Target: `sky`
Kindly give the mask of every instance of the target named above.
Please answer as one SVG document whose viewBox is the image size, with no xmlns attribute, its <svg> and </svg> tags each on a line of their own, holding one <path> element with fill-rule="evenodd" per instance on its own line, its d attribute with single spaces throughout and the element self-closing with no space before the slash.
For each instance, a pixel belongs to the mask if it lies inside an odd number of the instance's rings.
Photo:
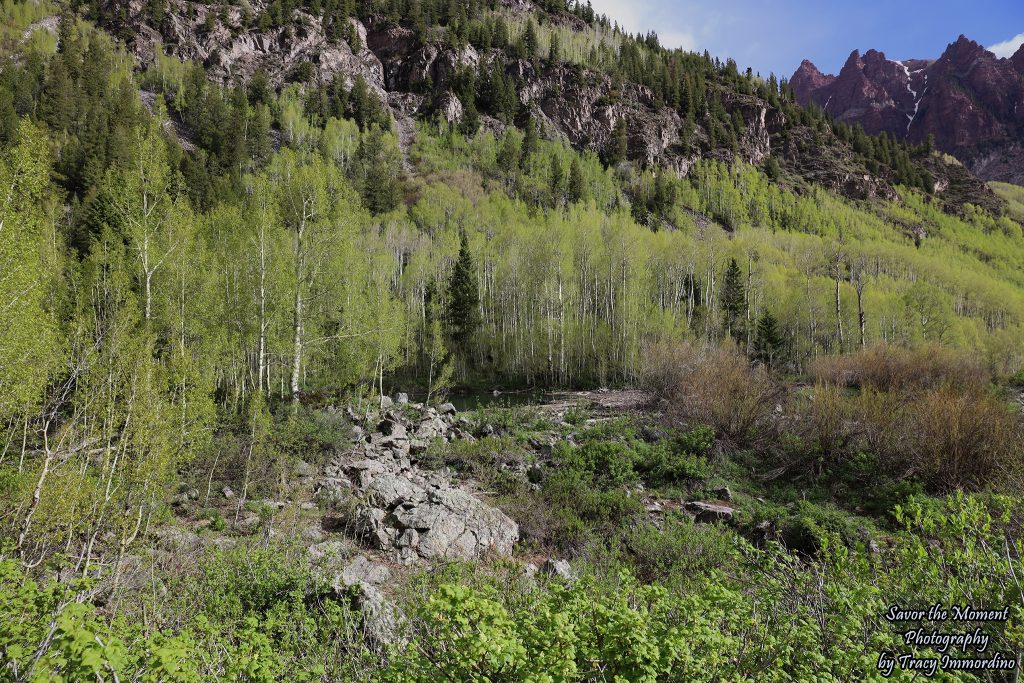
<svg viewBox="0 0 1024 683">
<path fill-rule="evenodd" d="M 632 33 L 656 31 L 663 45 L 699 51 L 708 50 L 713 56 L 734 58 L 741 70 L 749 66 L 763 75 L 773 72 L 788 79 L 804 58 L 812 60 L 824 73 L 838 73 L 853 49 L 878 49 L 891 59 L 937 58 L 961 33 L 1003 56 L 1010 56 L 1024 40 L 1024 0 L 932 0 L 859 0 L 853 1 L 811 0 L 591 0 L 595 10 L 605 14 Z"/>
</svg>

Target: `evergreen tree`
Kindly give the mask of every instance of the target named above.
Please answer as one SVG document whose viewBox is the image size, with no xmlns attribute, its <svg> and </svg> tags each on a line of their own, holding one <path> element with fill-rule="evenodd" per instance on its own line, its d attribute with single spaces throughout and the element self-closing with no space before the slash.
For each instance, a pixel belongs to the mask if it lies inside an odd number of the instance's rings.
<svg viewBox="0 0 1024 683">
<path fill-rule="evenodd" d="M 507 175 L 511 175 L 518 169 L 520 158 L 520 144 L 510 128 L 505 131 L 497 155 L 497 162 L 499 170 Z"/>
<path fill-rule="evenodd" d="M 523 39 L 523 47 L 527 59 L 532 60 L 536 58 L 539 46 L 539 41 L 537 31 L 537 27 L 532 17 L 527 24 Z"/>
<path fill-rule="evenodd" d="M 458 257 L 453 267 L 448 284 L 446 317 L 448 336 L 453 346 L 465 354 L 474 335 L 481 325 L 479 309 L 479 296 L 476 272 L 472 255 L 469 249 L 467 234 L 463 229 L 460 233 L 460 248 Z"/>
<path fill-rule="evenodd" d="M 550 187 L 552 204 L 556 207 L 560 206 L 564 200 L 565 188 L 565 176 L 560 158 L 557 154 L 551 156 L 550 171 Z"/>
<path fill-rule="evenodd" d="M 746 306 L 746 297 L 745 286 L 740 268 L 735 258 L 732 258 L 726 270 L 720 296 L 720 302 L 723 319 L 722 321 L 726 334 L 737 338 L 741 336 L 742 325 Z"/>
<path fill-rule="evenodd" d="M 578 157 L 574 156 L 570 168 L 568 184 L 568 194 L 570 203 L 577 203 L 586 199 L 587 191 L 586 183 Z"/>
<path fill-rule="evenodd" d="M 621 116 L 616 123 L 612 135 L 611 146 L 607 153 L 608 161 L 609 165 L 614 166 L 626 160 L 628 153 L 628 133 L 625 118 Z"/>
<path fill-rule="evenodd" d="M 367 208 L 375 214 L 385 213 L 395 208 L 400 200 L 400 185 L 401 169 L 398 149 L 392 137 L 384 132 L 378 125 L 374 124 L 362 135 L 357 152 L 353 172 Z"/>
<path fill-rule="evenodd" d="M 753 349 L 755 358 L 769 367 L 773 365 L 780 355 L 782 347 L 782 338 L 776 318 L 769 311 L 760 317 L 757 323 Z"/>
<path fill-rule="evenodd" d="M 539 148 L 539 137 L 535 122 L 531 114 L 527 119 L 525 127 L 520 160 L 524 166 L 528 163 L 533 154 L 537 152 Z"/>
<path fill-rule="evenodd" d="M 552 31 L 550 40 L 549 53 L 548 58 L 551 63 L 557 63 L 561 61 L 561 56 L 560 39 L 557 31 Z"/>
</svg>

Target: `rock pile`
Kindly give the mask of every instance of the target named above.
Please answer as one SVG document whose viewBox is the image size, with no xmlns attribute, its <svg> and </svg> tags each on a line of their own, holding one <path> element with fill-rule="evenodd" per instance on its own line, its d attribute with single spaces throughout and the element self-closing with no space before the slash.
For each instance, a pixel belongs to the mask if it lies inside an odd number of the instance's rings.
<svg viewBox="0 0 1024 683">
<path fill-rule="evenodd" d="M 385 400 L 382 413 L 360 415 L 350 408 L 348 414 L 353 423 L 354 444 L 348 451 L 337 453 L 324 469 L 316 494 L 318 500 L 337 510 L 347 511 L 342 517 L 329 520 L 371 547 L 388 555 L 396 561 L 407 564 L 421 560 L 478 558 L 488 552 L 509 557 L 520 533 L 517 524 L 504 513 L 480 500 L 476 495 L 454 483 L 446 473 L 421 469 L 416 463 L 417 456 L 425 451 L 433 440 L 472 439 L 468 421 L 459 417 L 451 403 L 436 408 L 408 402 L 403 395 L 394 400 Z"/>
</svg>

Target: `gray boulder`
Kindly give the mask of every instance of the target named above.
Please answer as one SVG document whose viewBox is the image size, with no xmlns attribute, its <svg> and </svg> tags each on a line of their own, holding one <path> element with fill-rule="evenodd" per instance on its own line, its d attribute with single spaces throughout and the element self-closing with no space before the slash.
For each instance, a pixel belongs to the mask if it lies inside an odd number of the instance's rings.
<svg viewBox="0 0 1024 683">
<path fill-rule="evenodd" d="M 341 583 L 345 586 L 353 586 L 360 583 L 375 584 L 384 584 L 390 580 L 391 574 L 387 566 L 370 561 L 364 555 L 359 555 L 344 567 L 339 578 Z"/>
<path fill-rule="evenodd" d="M 686 504 L 686 509 L 695 515 L 695 521 L 702 523 L 713 523 L 723 521 L 727 522 L 733 520 L 734 509 L 727 506 L 704 502 L 690 502 Z"/>
<path fill-rule="evenodd" d="M 334 540 L 330 540 L 312 545 L 307 549 L 308 556 L 312 562 L 329 562 L 338 559 L 342 559 L 345 552 L 345 545 L 340 541 Z"/>
<path fill-rule="evenodd" d="M 360 582 L 353 586 L 355 604 L 362 614 L 364 632 L 371 644 L 383 649 L 390 645 L 402 642 L 400 635 L 401 613 L 395 605 L 387 599 L 379 589 L 367 582 Z"/>
<path fill-rule="evenodd" d="M 390 571 L 386 566 L 372 562 L 363 556 L 358 556 L 349 563 L 335 579 L 334 588 L 337 593 L 350 593 L 356 606 L 362 614 L 363 626 L 367 638 L 374 646 L 382 648 L 400 641 L 399 630 L 402 619 L 402 615 L 395 605 L 389 601 L 377 586 L 390 580 Z"/>
<path fill-rule="evenodd" d="M 404 563 L 435 559 L 472 559 L 488 553 L 510 556 L 519 533 L 517 524 L 501 511 L 485 503 L 468 491 L 454 484 L 451 472 L 422 470 L 411 462 L 409 455 L 423 453 L 429 446 L 428 439 L 449 436 L 455 432 L 436 409 L 428 408 L 419 421 L 408 427 L 408 418 L 402 410 L 387 411 L 382 418 L 363 422 L 372 426 L 367 439 L 347 450 L 338 449 L 323 470 L 323 477 L 316 487 L 316 498 L 320 503 L 355 502 L 356 509 L 345 514 L 343 529 L 371 547 L 387 553 L 390 559 Z M 441 406 L 445 416 L 454 415 L 454 407 Z M 408 438 L 410 430 L 416 432 L 413 439 Z"/>
<path fill-rule="evenodd" d="M 548 575 L 560 578 L 568 582 L 574 582 L 577 578 L 576 572 L 571 567 L 570 563 L 567 560 L 550 558 L 542 565 L 541 570 Z"/>
<path fill-rule="evenodd" d="M 470 494 L 460 489 L 448 488 L 430 491 L 427 501 L 413 506 L 397 508 L 392 514 L 396 526 L 403 529 L 415 529 L 418 535 L 417 553 L 425 559 L 443 558 L 447 559 L 479 557 L 490 550 L 502 556 L 511 556 L 514 544 L 518 540 L 519 530 L 515 522 L 502 512 L 485 504 Z"/>
</svg>

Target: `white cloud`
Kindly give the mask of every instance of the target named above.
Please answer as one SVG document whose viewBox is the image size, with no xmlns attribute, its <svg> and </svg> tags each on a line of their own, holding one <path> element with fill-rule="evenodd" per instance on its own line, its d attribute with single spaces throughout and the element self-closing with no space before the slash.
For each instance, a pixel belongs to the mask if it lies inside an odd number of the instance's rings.
<svg viewBox="0 0 1024 683">
<path fill-rule="evenodd" d="M 670 49 L 680 48 L 686 51 L 697 51 L 697 42 L 691 32 L 669 30 L 658 33 L 659 41 L 662 45 Z"/>
<path fill-rule="evenodd" d="M 1024 42 L 1024 33 L 1021 33 L 1010 39 L 991 46 L 987 49 L 999 57 L 1009 58 L 1017 51 Z"/>
<path fill-rule="evenodd" d="M 634 0 L 630 2 L 619 0 L 592 0 L 592 6 L 597 13 L 606 15 L 628 32 L 645 34 L 652 30 L 657 33 L 661 44 L 671 49 L 679 47 L 685 50 L 693 51 L 697 49 L 698 42 L 690 26 L 681 26 L 677 10 L 671 6 L 655 0 Z M 702 33 L 708 33 L 707 26 Z"/>
<path fill-rule="evenodd" d="M 651 7 L 641 8 L 646 3 L 640 2 L 623 3 L 619 0 L 592 0 L 592 5 L 597 14 L 604 14 L 631 33 L 645 31 L 644 18 L 651 12 Z"/>
</svg>

